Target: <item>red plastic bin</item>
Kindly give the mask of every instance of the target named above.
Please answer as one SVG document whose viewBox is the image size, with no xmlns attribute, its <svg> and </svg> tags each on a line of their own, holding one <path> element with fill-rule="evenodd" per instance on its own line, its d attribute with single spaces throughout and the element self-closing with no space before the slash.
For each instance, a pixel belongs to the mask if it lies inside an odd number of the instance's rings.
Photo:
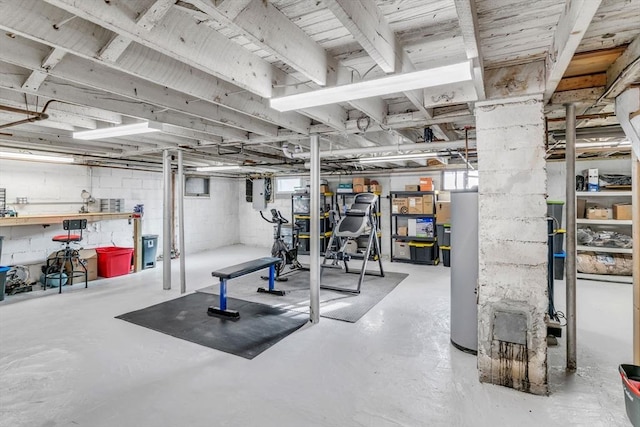
<svg viewBox="0 0 640 427">
<path fill-rule="evenodd" d="M 132 262 L 133 248 L 113 247 L 103 247 L 101 248 L 96 248 L 98 263 L 98 276 L 108 278 L 129 274 Z"/>
</svg>

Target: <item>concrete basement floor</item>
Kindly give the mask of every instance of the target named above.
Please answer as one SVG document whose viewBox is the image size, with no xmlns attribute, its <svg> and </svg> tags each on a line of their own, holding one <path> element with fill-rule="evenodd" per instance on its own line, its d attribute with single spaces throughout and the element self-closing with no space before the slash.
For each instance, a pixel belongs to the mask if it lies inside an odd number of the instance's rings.
<svg viewBox="0 0 640 427">
<path fill-rule="evenodd" d="M 54 290 L 32 292 L 29 298 L 8 297 L 0 305 L 0 426 L 58 427 L 63 426 L 207 426 L 293 426 L 493 426 L 628 426 L 617 365 L 631 361 L 631 285 L 580 281 L 578 291 L 578 371 L 571 375 L 564 374 L 565 342 L 549 351 L 551 396 L 536 396 L 477 382 L 476 357 L 454 349 L 449 343 L 449 268 L 385 263 L 387 270 L 409 272 L 409 277 L 355 324 L 322 318 L 318 325 L 304 327 L 254 359 L 248 360 L 201 346 L 119 320 L 113 316 L 179 297 L 178 260 L 174 260 L 172 291 L 162 291 L 162 265 L 133 275 L 90 282 L 89 287 L 64 288 L 61 296 Z M 209 273 L 215 269 L 268 254 L 268 250 L 239 245 L 187 256 L 187 292 L 215 283 Z M 563 299 L 559 294 L 558 309 L 563 310 Z M 557 288 L 564 293 L 564 285 L 561 281 Z"/>
</svg>

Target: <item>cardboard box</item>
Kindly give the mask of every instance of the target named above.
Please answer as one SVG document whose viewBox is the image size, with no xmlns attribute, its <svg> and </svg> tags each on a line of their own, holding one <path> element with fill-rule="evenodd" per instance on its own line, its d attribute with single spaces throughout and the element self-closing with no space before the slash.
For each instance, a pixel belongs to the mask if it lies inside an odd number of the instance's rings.
<svg viewBox="0 0 640 427">
<path fill-rule="evenodd" d="M 429 238 L 433 238 L 435 233 L 434 220 L 433 218 L 416 218 L 416 232 L 415 236 L 418 237 Z"/>
<path fill-rule="evenodd" d="M 393 198 L 392 201 L 392 213 L 397 214 L 404 214 L 408 213 L 408 199 L 406 198 Z"/>
<path fill-rule="evenodd" d="M 370 184 L 369 187 L 369 191 L 373 193 L 380 193 L 382 192 L 381 185 L 377 184 Z"/>
<path fill-rule="evenodd" d="M 365 187 L 365 185 L 361 184 L 354 184 L 353 187 L 353 192 L 355 193 L 359 193 L 366 192 Z"/>
<path fill-rule="evenodd" d="M 356 184 L 357 185 L 369 185 L 370 181 L 370 179 L 368 178 L 353 178 L 352 182 L 355 189 Z"/>
<path fill-rule="evenodd" d="M 612 219 L 612 210 L 608 208 L 596 207 L 591 207 L 587 209 L 587 213 L 586 215 L 587 219 L 592 219 L 601 220 Z"/>
<path fill-rule="evenodd" d="M 410 253 L 410 248 L 408 244 L 408 243 L 400 241 L 395 241 L 394 244 L 394 258 L 403 259 L 409 259 L 411 258 Z"/>
<path fill-rule="evenodd" d="M 397 230 L 398 235 L 403 236 L 407 236 L 408 234 L 408 227 L 406 226 L 399 226 L 398 225 Z"/>
<path fill-rule="evenodd" d="M 632 204 L 613 204 L 613 219 L 620 220 L 632 220 Z"/>
<path fill-rule="evenodd" d="M 418 218 L 409 218 L 408 223 L 408 236 L 416 236 L 417 228 L 417 224 L 416 219 Z"/>
<path fill-rule="evenodd" d="M 423 198 L 421 197 L 409 197 L 408 200 L 408 213 L 411 214 L 421 214 L 423 213 L 422 208 L 423 210 Z"/>
<path fill-rule="evenodd" d="M 421 177 L 420 180 L 419 190 L 422 191 L 433 191 L 433 185 L 432 178 L 428 177 Z"/>
<path fill-rule="evenodd" d="M 329 193 L 330 191 L 329 186 L 325 184 L 321 185 L 320 186 L 320 193 L 324 194 L 325 193 Z"/>
<path fill-rule="evenodd" d="M 422 213 L 425 214 L 434 214 L 434 196 L 432 195 L 423 195 L 422 200 L 423 207 L 422 208 Z"/>
<path fill-rule="evenodd" d="M 587 190 L 590 191 L 599 191 L 599 178 L 598 169 L 588 169 Z"/>
<path fill-rule="evenodd" d="M 450 223 L 451 219 L 451 207 L 449 202 L 438 201 L 436 204 L 436 212 L 435 210 L 436 220 L 437 224 L 446 224 Z"/>
<path fill-rule="evenodd" d="M 419 191 L 419 185 L 405 185 L 405 191 Z"/>
<path fill-rule="evenodd" d="M 576 216 L 577 218 L 584 219 L 586 214 L 586 199 L 581 198 L 577 198 L 576 209 Z"/>
<path fill-rule="evenodd" d="M 78 251 L 80 261 L 76 260 L 73 261 L 73 269 L 77 272 L 83 270 L 79 263 L 84 263 L 87 269 L 88 281 L 96 280 L 98 276 L 98 261 L 96 249 L 82 249 Z M 71 263 L 67 261 L 64 271 L 68 274 L 72 272 Z M 48 256 L 49 260 L 55 258 L 58 251 L 55 251 Z M 74 283 L 85 279 L 78 277 L 74 279 Z"/>
</svg>

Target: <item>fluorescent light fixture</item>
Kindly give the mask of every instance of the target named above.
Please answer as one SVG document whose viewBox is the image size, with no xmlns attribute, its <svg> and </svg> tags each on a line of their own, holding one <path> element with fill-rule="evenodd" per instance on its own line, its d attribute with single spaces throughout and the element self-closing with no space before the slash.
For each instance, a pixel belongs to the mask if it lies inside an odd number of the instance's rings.
<svg viewBox="0 0 640 427">
<path fill-rule="evenodd" d="M 196 169 L 197 171 L 202 172 L 222 171 L 237 170 L 241 169 L 241 166 L 237 165 L 216 165 L 218 166 L 214 166 L 198 167 Z"/>
<path fill-rule="evenodd" d="M 418 89 L 472 80 L 473 76 L 471 60 L 460 63 L 424 70 L 388 76 L 382 78 L 333 87 L 271 99 L 270 104 L 271 108 L 280 111 L 288 111 L 344 102 L 352 100 L 396 93 Z"/>
<path fill-rule="evenodd" d="M 0 152 L 0 158 L 20 160 L 40 161 L 45 162 L 72 163 L 75 161 L 72 157 L 41 155 L 27 153 L 15 152 Z"/>
<path fill-rule="evenodd" d="M 414 160 L 421 159 L 438 157 L 440 155 L 435 152 L 427 152 L 423 153 L 407 154 L 397 155 L 383 156 L 364 158 L 358 159 L 359 163 L 363 164 L 374 163 L 391 162 L 409 160 Z"/>
<path fill-rule="evenodd" d="M 147 122 L 138 123 L 104 128 L 85 131 L 75 132 L 73 134 L 73 139 L 90 140 L 123 136 L 139 134 L 153 132 L 157 132 L 161 130 L 161 125 L 157 124 L 151 124 Z"/>
</svg>

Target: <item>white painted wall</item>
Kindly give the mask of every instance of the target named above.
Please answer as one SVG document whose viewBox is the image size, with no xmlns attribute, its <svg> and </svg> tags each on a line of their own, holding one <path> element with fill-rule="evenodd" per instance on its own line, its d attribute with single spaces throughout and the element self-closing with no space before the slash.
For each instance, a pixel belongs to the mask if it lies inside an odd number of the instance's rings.
<svg viewBox="0 0 640 427">
<path fill-rule="evenodd" d="M 372 180 L 378 181 L 382 187 L 382 192 L 380 201 L 382 232 L 382 254 L 388 256 L 390 252 L 390 224 L 389 215 L 390 209 L 388 196 L 390 191 L 403 191 L 406 184 L 419 184 L 419 177 L 429 177 L 433 179 L 435 189 L 440 189 L 441 171 L 431 171 L 433 172 L 411 173 L 382 174 L 379 176 L 366 176 Z M 245 201 L 245 183 L 242 179 L 238 184 L 239 200 L 240 243 L 248 245 L 270 248 L 273 240 L 272 226 L 261 219 L 258 211 L 253 210 L 251 203 Z M 291 219 L 291 198 L 280 199 L 276 198 L 273 202 L 268 204 L 265 216 L 270 217 L 269 209 L 274 208 L 279 209 L 287 219 Z M 321 176 L 328 181 L 330 189 L 335 193 L 338 184 L 351 182 L 353 178 L 359 176 L 355 175 L 331 176 Z M 448 192 L 441 194 L 442 200 L 448 200 Z"/>
<path fill-rule="evenodd" d="M 163 182 L 161 173 L 107 168 L 91 168 L 83 166 L 0 160 L 0 188 L 6 188 L 8 205 L 18 211 L 19 215 L 51 213 L 77 213 L 82 206 L 80 195 L 83 189 L 91 192 L 94 198 L 124 198 L 126 212 L 132 212 L 135 204 L 144 204 L 143 234 L 159 234 L 158 251 L 162 253 L 162 216 Z M 238 204 L 237 179 L 211 178 L 210 186 L 211 198 L 185 198 L 185 247 L 187 254 L 217 247 L 238 243 Z M 62 232 L 62 225 L 53 225 L 46 228 L 40 225 L 0 227 L 0 235 L 5 236 L 0 265 L 31 264 L 43 263 L 48 254 L 60 248 L 60 244 L 51 241 L 51 237 Z M 115 245 L 125 247 L 133 247 L 132 225 L 126 220 L 108 220 L 89 224 L 81 246 L 88 248 Z M 20 205 L 14 203 L 17 197 L 27 197 L 30 204 Z M 99 205 L 90 205 L 90 211 L 99 211 Z"/>
</svg>

